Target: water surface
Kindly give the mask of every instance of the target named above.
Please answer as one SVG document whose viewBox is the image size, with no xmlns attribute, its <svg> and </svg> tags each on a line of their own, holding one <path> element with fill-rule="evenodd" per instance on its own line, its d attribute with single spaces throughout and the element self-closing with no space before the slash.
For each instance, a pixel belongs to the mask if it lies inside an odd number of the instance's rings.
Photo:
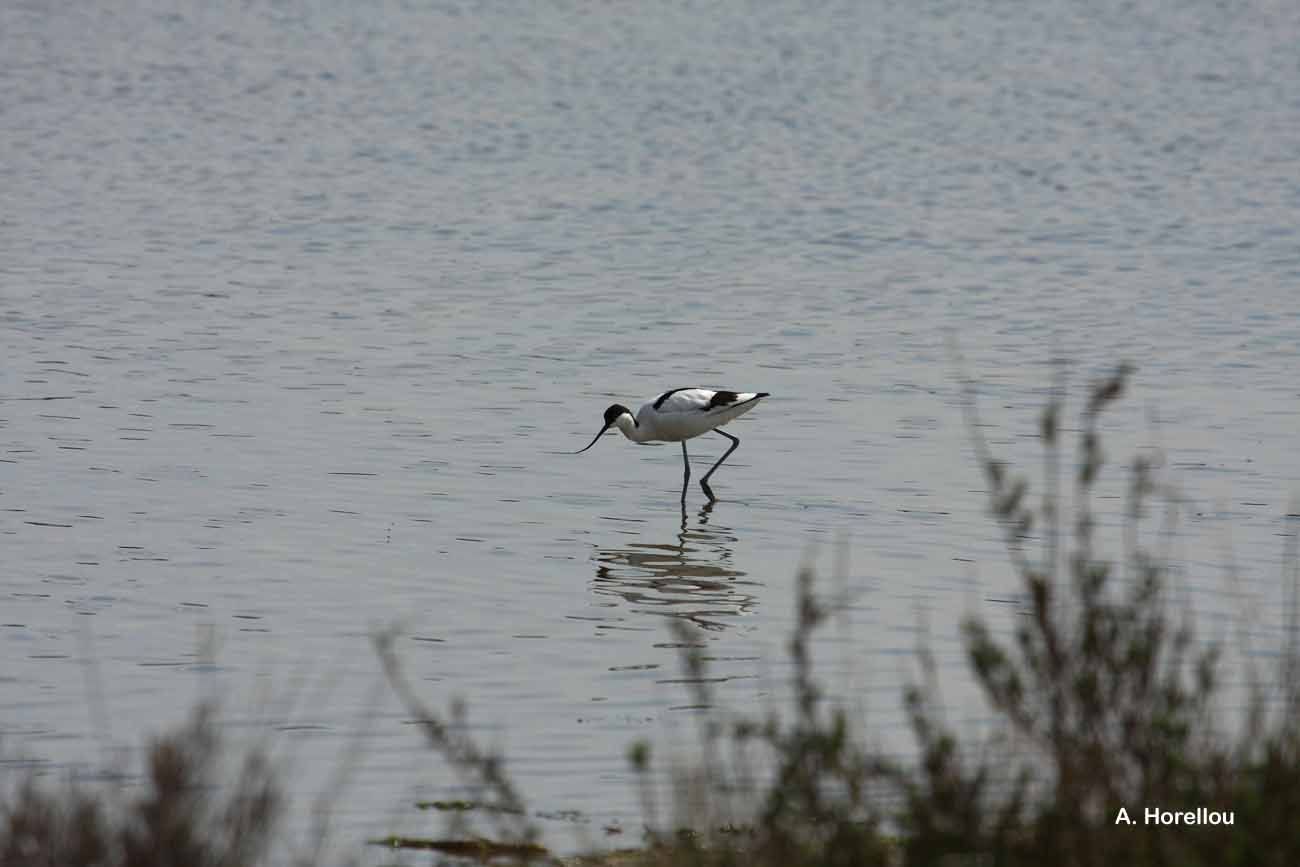
<svg viewBox="0 0 1300 867">
<path fill-rule="evenodd" d="M 971 610 L 1009 624 L 1016 588 L 987 517 L 948 346 L 957 337 L 997 450 L 1037 471 L 1035 424 L 1056 357 L 1068 357 L 1076 385 L 1123 357 L 1140 365 L 1132 396 L 1105 424 L 1111 456 L 1159 445 L 1186 501 L 1176 549 L 1193 605 L 1213 636 L 1245 616 L 1254 652 L 1277 646 L 1281 546 L 1299 477 L 1300 251 L 1300 13 L 1288 3 L 840 3 L 575 4 L 453 3 L 168 4 L 8 4 L 0 15 L 0 539 L 4 552 L 0 725 L 12 764 L 93 774 L 111 749 L 181 719 L 194 698 L 220 693 L 231 730 L 272 728 L 293 764 L 292 792 L 301 803 L 327 789 L 350 743 L 365 744 L 334 819 L 341 840 L 430 829 L 412 802 L 456 791 L 383 686 L 369 635 L 395 625 L 407 670 L 431 703 L 467 697 L 475 729 L 506 750 L 523 790 L 560 825 L 601 840 L 605 825 L 639 829 L 640 815 L 623 756 L 633 738 L 684 738 L 691 711 L 667 617 L 701 627 L 719 699 L 752 710 L 781 696 L 796 567 L 811 556 L 830 574 L 836 540 L 847 540 L 848 625 L 828 631 L 818 657 L 837 692 L 866 707 L 883 743 L 907 748 L 897 697 L 924 635 L 942 663 L 956 722 L 985 716 L 961 681 L 956 622 Z M 682 514 L 678 447 L 635 447 L 612 435 L 578 458 L 609 402 L 638 405 L 666 388 L 695 384 L 774 394 L 732 428 L 744 443 L 712 481 L 721 501 L 710 511 L 696 486 Z M 1102 531 L 1117 540 L 1122 476 L 1105 478 Z M 699 475 L 727 444 L 708 436 L 690 443 Z"/>
</svg>

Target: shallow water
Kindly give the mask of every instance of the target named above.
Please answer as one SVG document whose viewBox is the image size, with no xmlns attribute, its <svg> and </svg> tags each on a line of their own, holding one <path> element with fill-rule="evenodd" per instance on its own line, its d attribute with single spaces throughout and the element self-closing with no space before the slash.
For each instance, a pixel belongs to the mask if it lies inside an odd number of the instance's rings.
<svg viewBox="0 0 1300 867">
<path fill-rule="evenodd" d="M 0 720 L 10 766 L 95 773 L 108 750 L 181 718 L 197 696 L 223 694 L 229 726 L 277 729 L 299 802 L 326 791 L 351 743 L 363 744 L 333 819 L 341 841 L 433 828 L 412 802 L 456 791 L 383 686 L 369 635 L 396 626 L 406 670 L 432 704 L 467 697 L 473 726 L 506 750 L 522 788 L 558 829 L 557 841 L 641 823 L 623 752 L 633 738 L 684 738 L 691 709 L 666 615 L 702 626 L 720 700 L 751 710 L 781 694 L 796 568 L 810 556 L 827 576 L 843 539 L 853 608 L 817 647 L 829 680 L 868 711 L 884 742 L 906 748 L 897 696 L 923 638 L 954 682 L 961 666 L 954 624 L 973 609 L 1005 625 L 1016 590 L 988 517 L 961 412 L 949 339 L 957 337 L 995 448 L 1037 471 L 1036 421 L 1056 356 L 1070 357 L 1076 386 L 1122 357 L 1140 365 L 1132 394 L 1105 422 L 1110 456 L 1159 445 L 1186 501 L 1175 547 L 1193 605 L 1213 637 L 1244 616 L 1253 652 L 1268 656 L 1280 633 L 1280 561 L 1298 484 L 1300 219 L 1300 14 L 1291 3 L 1038 3 L 1032 10 L 989 3 L 565 4 L 324 3 L 295 5 L 9 4 L 0 15 L 0 537 L 5 553 Z M 680 511 L 678 447 L 634 447 L 613 435 L 577 458 L 610 402 L 638 405 L 666 388 L 698 383 L 774 394 L 731 428 L 744 443 L 712 481 L 721 501 L 709 510 L 696 486 Z M 1114 465 L 1104 487 L 1102 531 L 1117 539 L 1123 482 Z M 697 478 L 727 443 L 708 436 L 690 443 Z M 955 683 L 953 718 L 978 722 L 983 710 Z"/>
</svg>

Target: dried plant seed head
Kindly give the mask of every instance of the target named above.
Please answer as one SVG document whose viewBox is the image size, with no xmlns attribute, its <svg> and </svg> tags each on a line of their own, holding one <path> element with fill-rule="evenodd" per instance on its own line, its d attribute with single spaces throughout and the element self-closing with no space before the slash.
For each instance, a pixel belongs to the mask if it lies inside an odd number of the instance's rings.
<svg viewBox="0 0 1300 867">
<path fill-rule="evenodd" d="M 643 739 L 634 742 L 628 749 L 628 760 L 633 769 L 638 772 L 645 772 L 649 766 L 651 754 L 651 748 L 649 742 Z"/>
<path fill-rule="evenodd" d="M 1059 420 L 1060 403 L 1053 399 L 1044 410 L 1040 418 L 1040 436 L 1046 446 L 1055 446 Z"/>
</svg>

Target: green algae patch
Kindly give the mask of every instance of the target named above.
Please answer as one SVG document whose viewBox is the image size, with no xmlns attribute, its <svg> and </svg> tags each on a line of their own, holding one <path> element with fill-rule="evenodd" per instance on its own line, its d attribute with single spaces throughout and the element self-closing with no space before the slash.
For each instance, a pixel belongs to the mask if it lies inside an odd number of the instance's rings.
<svg viewBox="0 0 1300 867">
<path fill-rule="evenodd" d="M 457 799 L 459 800 L 443 800 L 419 801 L 415 803 L 416 808 L 422 810 L 431 810 L 445 812 L 462 812 L 477 811 L 503 813 L 518 815 L 524 815 L 524 810 L 477 801 Z"/>
<path fill-rule="evenodd" d="M 440 839 L 394 836 L 369 840 L 370 844 L 396 849 L 434 851 L 449 855 L 485 862 L 498 858 L 525 859 L 547 857 L 550 853 L 544 846 L 530 843 L 501 843 L 485 839 Z"/>
<path fill-rule="evenodd" d="M 655 853 L 645 849 L 622 849 L 561 859 L 560 864 L 564 867 L 646 867 L 655 863 Z"/>
</svg>

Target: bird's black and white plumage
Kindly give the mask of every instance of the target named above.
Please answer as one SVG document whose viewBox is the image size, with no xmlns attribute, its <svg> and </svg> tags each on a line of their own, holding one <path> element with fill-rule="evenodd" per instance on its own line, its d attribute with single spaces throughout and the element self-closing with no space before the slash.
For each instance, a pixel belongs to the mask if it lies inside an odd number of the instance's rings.
<svg viewBox="0 0 1300 867">
<path fill-rule="evenodd" d="M 639 409 L 635 416 L 621 404 L 613 404 L 604 412 L 604 426 L 588 446 L 577 453 L 590 449 L 610 427 L 617 427 L 627 439 L 640 444 L 651 442 L 681 442 L 685 464 L 685 479 L 689 481 L 690 469 L 684 441 L 714 430 L 733 442 L 732 446 L 701 480 L 701 486 L 711 501 L 715 499 L 707 480 L 739 444 L 739 439 L 718 429 L 752 409 L 761 399 L 770 396 L 765 392 L 748 393 L 700 388 L 680 388 L 665 392 Z"/>
</svg>

